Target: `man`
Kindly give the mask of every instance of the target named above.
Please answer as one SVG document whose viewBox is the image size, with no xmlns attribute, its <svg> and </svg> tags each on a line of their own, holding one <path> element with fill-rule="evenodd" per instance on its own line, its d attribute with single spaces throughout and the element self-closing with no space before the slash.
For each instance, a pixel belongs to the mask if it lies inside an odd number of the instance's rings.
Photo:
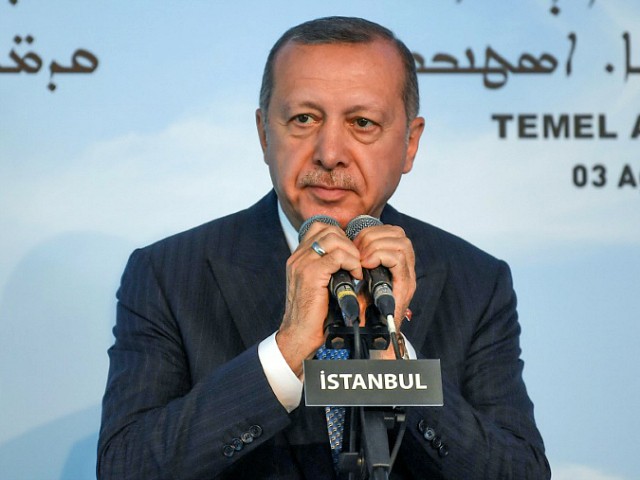
<svg viewBox="0 0 640 480">
<path fill-rule="evenodd" d="M 99 478 L 335 478 L 323 408 L 306 407 L 301 399 L 302 362 L 313 357 L 324 342 L 323 324 L 328 312 L 330 275 L 342 268 L 356 279 L 363 279 L 363 269 L 384 265 L 392 273 L 396 303 L 395 320 L 414 358 L 441 358 L 445 407 L 411 408 L 392 478 L 492 479 L 497 478 L 549 478 L 549 469 L 522 378 L 516 308 L 508 266 L 462 240 L 402 214 L 387 205 L 402 175 L 411 170 L 425 122 L 418 114 L 417 78 L 411 52 L 385 28 L 361 19 L 333 17 L 305 23 L 286 32 L 274 46 L 267 61 L 256 119 L 260 141 L 275 189 L 250 209 L 212 222 L 134 252 L 125 271 L 118 295 L 118 313 L 99 442 L 98 471 Z M 314 222 L 298 246 L 296 233 L 303 221 L 315 214 L 331 215 L 343 226 L 361 213 L 380 217 L 385 225 L 364 229 L 352 243 L 339 227 Z M 412 322 L 402 322 L 408 306 L 413 313 Z M 393 359 L 391 350 L 381 356 Z"/>
</svg>

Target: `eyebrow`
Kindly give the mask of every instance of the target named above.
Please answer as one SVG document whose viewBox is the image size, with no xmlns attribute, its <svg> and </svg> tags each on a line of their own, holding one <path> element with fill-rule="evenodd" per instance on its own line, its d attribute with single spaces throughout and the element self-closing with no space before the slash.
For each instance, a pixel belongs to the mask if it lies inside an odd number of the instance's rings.
<svg viewBox="0 0 640 480">
<path fill-rule="evenodd" d="M 347 110 L 344 114 L 351 115 L 364 111 L 372 112 L 386 118 L 388 115 L 386 114 L 384 109 L 380 108 L 375 105 L 354 105 Z"/>
<path fill-rule="evenodd" d="M 292 115 L 294 110 L 305 109 L 310 109 L 319 111 L 324 113 L 324 108 L 319 104 L 313 101 L 306 100 L 299 103 L 293 102 L 282 105 L 280 111 L 284 116 L 288 117 Z M 360 112 L 372 112 L 384 118 L 388 118 L 388 113 L 383 109 L 375 105 L 355 104 L 342 113 L 348 116 L 356 114 Z"/>
<path fill-rule="evenodd" d="M 280 111 L 283 115 L 287 117 L 291 116 L 294 110 L 305 109 L 310 109 L 317 110 L 322 112 L 324 111 L 322 107 L 316 103 L 312 101 L 304 101 L 299 103 L 295 102 L 283 104 Z"/>
</svg>

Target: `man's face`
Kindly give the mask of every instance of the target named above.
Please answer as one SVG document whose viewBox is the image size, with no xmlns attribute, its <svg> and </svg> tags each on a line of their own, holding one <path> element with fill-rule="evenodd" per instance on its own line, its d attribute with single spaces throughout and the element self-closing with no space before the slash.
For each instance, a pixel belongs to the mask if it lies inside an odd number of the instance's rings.
<svg viewBox="0 0 640 480">
<path fill-rule="evenodd" d="M 423 118 L 416 118 L 408 127 L 402 96 L 404 70 L 400 56 L 393 45 L 385 41 L 377 40 L 370 43 L 348 44 L 304 45 L 289 43 L 278 53 L 274 68 L 274 85 L 267 116 L 258 109 L 256 118 L 265 160 L 269 168 L 272 181 L 284 211 L 296 229 L 305 219 L 318 213 L 335 217 L 343 227 L 355 216 L 365 214 L 379 217 L 384 206 L 395 190 L 402 174 L 410 172 L 424 125 Z"/>
</svg>

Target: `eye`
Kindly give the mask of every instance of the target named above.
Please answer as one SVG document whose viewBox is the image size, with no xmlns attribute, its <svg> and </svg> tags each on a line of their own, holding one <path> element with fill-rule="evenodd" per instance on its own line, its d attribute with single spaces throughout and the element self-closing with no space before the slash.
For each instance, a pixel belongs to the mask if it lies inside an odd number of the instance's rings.
<svg viewBox="0 0 640 480">
<path fill-rule="evenodd" d="M 299 114 L 294 117 L 294 121 L 301 124 L 308 124 L 312 122 L 313 121 L 313 117 L 311 115 L 307 114 Z"/>
<path fill-rule="evenodd" d="M 354 121 L 354 124 L 360 128 L 365 129 L 373 127 L 375 124 L 374 122 L 366 118 L 362 117 L 358 118 Z"/>
</svg>

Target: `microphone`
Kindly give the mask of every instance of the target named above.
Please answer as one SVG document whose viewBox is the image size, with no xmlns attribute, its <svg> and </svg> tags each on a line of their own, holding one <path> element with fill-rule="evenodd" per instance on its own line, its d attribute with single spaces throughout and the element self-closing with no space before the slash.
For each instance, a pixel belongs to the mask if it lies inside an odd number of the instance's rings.
<svg viewBox="0 0 640 480">
<path fill-rule="evenodd" d="M 352 276 L 345 270 L 341 269 L 332 274 L 329 286 L 329 290 L 332 295 L 337 301 L 341 311 L 345 324 L 350 327 L 359 316 L 359 305 L 355 291 Z M 299 230 L 298 237 L 299 243 L 306 234 L 313 223 L 318 222 L 340 227 L 339 223 L 332 217 L 325 215 L 314 215 L 306 220 L 301 226 Z"/>
<path fill-rule="evenodd" d="M 394 319 L 395 305 L 395 300 L 393 296 L 391 275 L 388 268 L 381 265 L 372 269 L 365 269 L 365 278 L 375 305 L 386 320 L 390 335 L 396 332 Z M 364 229 L 373 226 L 384 225 L 379 219 L 368 215 L 360 215 L 351 220 L 348 224 L 346 229 L 346 233 L 349 239 L 353 241 L 360 232 Z"/>
</svg>

